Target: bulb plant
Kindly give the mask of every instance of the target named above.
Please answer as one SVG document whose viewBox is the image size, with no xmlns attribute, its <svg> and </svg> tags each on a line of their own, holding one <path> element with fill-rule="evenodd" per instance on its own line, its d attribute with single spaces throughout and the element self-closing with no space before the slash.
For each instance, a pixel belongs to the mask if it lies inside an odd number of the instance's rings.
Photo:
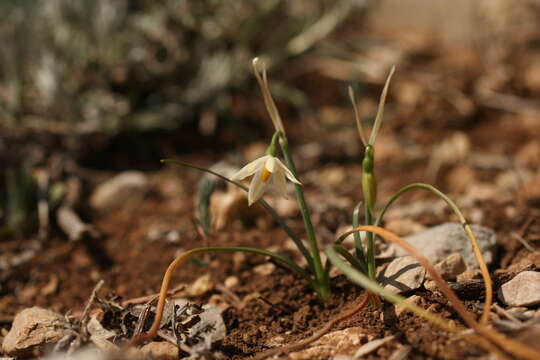
<svg viewBox="0 0 540 360">
<path fill-rule="evenodd" d="M 493 297 L 491 279 L 474 234 L 464 216 L 452 200 L 431 185 L 420 183 L 410 184 L 398 190 L 376 215 L 377 187 L 375 172 L 375 142 L 382 123 L 385 102 L 394 68 L 390 72 L 386 80 L 379 103 L 377 113 L 369 140 L 365 137 L 353 90 L 349 86 L 349 95 L 352 103 L 359 135 L 364 148 L 364 156 L 362 162 L 361 188 L 364 200 L 355 207 L 352 221 L 353 229 L 341 235 L 325 252 L 329 260 L 323 266 L 318 243 L 311 219 L 309 209 L 290 149 L 283 122 L 269 90 L 266 71 L 255 57 L 252 65 L 267 110 L 275 130 L 265 154 L 246 165 L 230 178 L 203 167 L 176 160 L 162 160 L 163 163 L 170 163 L 189 167 L 212 174 L 246 191 L 249 205 L 257 202 L 263 206 L 292 240 L 307 263 L 307 268 L 301 267 L 291 259 L 267 250 L 249 247 L 202 247 L 187 251 L 171 262 L 164 275 L 159 295 L 155 318 L 148 332 L 135 336 L 129 343 L 136 344 L 153 339 L 158 332 L 172 275 L 177 268 L 193 255 L 209 252 L 243 252 L 267 256 L 286 265 L 306 280 L 323 302 L 328 298 L 331 290 L 329 274 L 332 266 L 339 268 L 347 277 L 367 290 L 365 299 L 371 299 L 372 304 L 381 305 L 379 295 L 391 302 L 400 304 L 419 316 L 450 332 L 457 332 L 456 328 L 438 316 L 408 302 L 403 298 L 382 288 L 376 281 L 375 234 L 402 247 L 423 265 L 464 321 L 476 333 L 466 336 L 467 340 L 493 350 L 493 344 L 517 356 L 527 359 L 540 358 L 537 352 L 486 327 Z M 479 323 L 465 308 L 427 259 L 409 244 L 390 232 L 380 227 L 386 212 L 403 194 L 416 189 L 427 190 L 443 199 L 455 213 L 470 241 L 481 270 L 486 289 L 484 312 Z M 309 247 L 305 246 L 300 238 L 262 197 L 271 184 L 281 194 L 286 195 L 286 179 L 293 183 L 297 200 L 302 216 Z M 354 237 L 355 253 L 350 253 L 341 243 L 352 233 Z M 366 232 L 367 245 L 365 250 L 359 232 Z M 238 182 L 252 175 L 249 187 Z M 368 303 L 363 300 L 360 305 L 349 314 L 356 313 Z M 360 214 L 364 209 L 364 225 L 360 225 Z M 285 162 L 279 159 L 280 152 Z M 256 358 L 266 357 L 262 354 Z"/>
<path fill-rule="evenodd" d="M 305 198 L 303 189 L 298 177 L 283 123 L 274 101 L 269 90 L 266 70 L 260 64 L 257 57 L 252 62 L 253 70 L 261 91 L 266 108 L 275 130 L 269 145 L 264 155 L 246 165 L 230 178 L 228 178 L 209 169 L 188 163 L 175 160 L 162 160 L 163 163 L 171 163 L 197 169 L 214 175 L 248 192 L 248 202 L 250 206 L 256 202 L 261 204 L 284 230 L 295 244 L 307 263 L 307 269 L 302 268 L 292 260 L 279 254 L 262 249 L 247 247 L 213 247 L 195 248 L 184 253 L 175 259 L 168 267 L 163 278 L 154 321 L 149 331 L 134 338 L 131 342 L 135 344 L 154 338 L 158 331 L 164 308 L 171 277 L 175 270 L 189 258 L 197 254 L 208 252 L 243 252 L 267 256 L 286 265 L 305 279 L 323 302 L 330 296 L 330 277 L 322 263 L 319 246 L 311 219 L 308 204 Z M 305 246 L 300 238 L 262 197 L 271 184 L 280 193 L 286 195 L 286 178 L 293 183 L 296 196 L 302 216 L 309 248 Z M 238 181 L 253 175 L 249 188 Z M 284 162 L 279 159 L 278 154 L 279 150 L 283 156 Z"/>
<path fill-rule="evenodd" d="M 390 82 L 396 67 L 392 67 L 385 83 L 379 103 L 377 113 L 369 139 L 366 138 L 358 110 L 353 88 L 349 86 L 349 95 L 353 108 L 357 127 L 360 139 L 364 147 L 364 156 L 362 162 L 361 186 L 364 199 L 364 219 L 365 225 L 371 225 L 380 226 L 387 210 L 404 194 L 412 190 L 419 189 L 427 190 L 441 198 L 448 204 L 458 218 L 471 243 L 485 283 L 486 288 L 485 309 L 490 309 L 493 297 L 492 284 L 488 269 L 484 261 L 475 236 L 469 224 L 455 203 L 446 195 L 429 184 L 419 183 L 410 184 L 399 190 L 383 207 L 379 214 L 374 221 L 375 207 L 377 199 L 377 183 L 375 175 L 375 141 L 381 128 L 384 112 L 384 108 Z M 356 259 L 354 263 L 357 269 L 367 274 L 372 281 L 376 282 L 376 268 L 374 244 L 374 236 L 372 232 L 366 232 L 367 248 L 364 252 L 359 233 L 354 231 L 355 251 Z M 346 236 L 341 236 L 334 245 L 335 249 L 350 261 L 352 257 L 345 255 L 346 250 L 340 245 Z M 353 226 L 358 227 L 361 204 L 359 202 L 353 214 Z M 490 311 L 484 311 L 481 322 L 487 322 Z"/>
</svg>

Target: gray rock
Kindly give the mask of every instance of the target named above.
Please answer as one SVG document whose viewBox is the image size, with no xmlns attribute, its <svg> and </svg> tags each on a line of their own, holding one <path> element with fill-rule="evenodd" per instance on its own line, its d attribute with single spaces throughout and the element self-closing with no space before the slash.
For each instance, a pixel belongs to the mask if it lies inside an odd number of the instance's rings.
<svg viewBox="0 0 540 360">
<path fill-rule="evenodd" d="M 530 271 L 523 271 L 516 276 L 511 280 L 502 285 L 499 291 L 498 295 L 501 301 L 510 306 L 530 306 L 540 304 L 540 272 Z"/>
<path fill-rule="evenodd" d="M 48 346 L 52 346 L 66 335 L 72 333 L 66 321 L 63 316 L 52 311 L 37 307 L 33 307 L 25 309 L 16 315 L 11 329 L 4 339 L 2 346 L 4 352 L 8 355 L 18 357 L 22 357 L 39 356 L 43 354 Z"/>
<path fill-rule="evenodd" d="M 395 259 L 385 268 L 378 274 L 378 281 L 382 284 L 385 289 L 398 293 L 401 293 L 417 289 L 421 286 L 425 278 L 426 272 L 424 268 L 411 256 L 403 256 Z"/>
<path fill-rule="evenodd" d="M 144 173 L 136 171 L 127 171 L 119 174 L 101 184 L 95 189 L 90 198 L 90 202 L 93 207 L 98 210 L 108 210 L 113 209 L 125 204 L 127 202 L 131 202 L 142 197 L 148 189 L 149 185 L 149 181 L 147 177 Z"/>
<path fill-rule="evenodd" d="M 439 262 L 451 254 L 458 252 L 462 256 L 467 268 L 477 268 L 478 266 L 471 246 L 470 241 L 460 223 L 445 223 L 440 225 L 410 236 L 403 238 L 417 249 L 433 263 Z M 496 249 L 496 234 L 490 229 L 472 224 L 471 228 L 476 237 L 485 262 L 488 265 L 493 261 Z M 406 255 L 407 253 L 402 249 L 396 246 L 396 251 L 397 255 Z"/>
</svg>

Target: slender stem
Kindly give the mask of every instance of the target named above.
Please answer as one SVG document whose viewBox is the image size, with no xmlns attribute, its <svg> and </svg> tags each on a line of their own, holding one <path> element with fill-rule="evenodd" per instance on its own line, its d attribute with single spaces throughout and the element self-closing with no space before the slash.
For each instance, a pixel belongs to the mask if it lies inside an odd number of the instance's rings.
<svg viewBox="0 0 540 360">
<path fill-rule="evenodd" d="M 312 256 L 316 279 L 320 287 L 319 294 L 323 300 L 329 296 L 330 292 L 330 285 L 328 276 L 324 270 L 321 259 L 318 245 L 314 229 L 312 223 L 308 206 L 304 196 L 303 190 L 301 185 L 295 184 L 294 183 L 296 195 L 304 222 L 306 233 L 310 246 L 311 254 Z M 287 139 L 282 135 L 280 143 L 283 154 L 287 164 L 294 176 L 298 178 L 295 164 L 289 149 Z"/>
<path fill-rule="evenodd" d="M 453 211 L 458 218 L 471 243 L 472 248 L 480 268 L 485 285 L 486 290 L 486 294 L 483 313 L 481 319 L 481 323 L 487 323 L 489 320 L 490 311 L 493 299 L 493 292 L 492 281 L 486 264 L 484 260 L 476 238 L 469 224 L 455 203 L 445 194 L 431 185 L 422 183 L 413 183 L 402 188 L 395 194 L 390 199 L 384 206 L 374 224 L 374 225 L 379 227 L 385 214 L 392 204 L 402 195 L 407 192 L 414 189 L 423 189 L 431 192 L 443 199 Z"/>
<path fill-rule="evenodd" d="M 363 246 L 361 241 L 361 237 L 359 233 L 356 233 L 352 236 L 354 236 L 355 249 L 356 256 L 360 262 L 366 264 L 366 257 L 364 253 Z M 360 226 L 359 217 L 360 219 L 360 212 L 362 204 L 362 202 L 359 202 L 355 207 L 353 211 L 353 217 L 352 224 L 353 228 Z"/>
<path fill-rule="evenodd" d="M 374 242 L 374 237 L 373 233 L 366 233 L 367 243 L 367 256 L 368 274 L 371 279 L 375 281 L 376 279 L 376 272 Z M 372 216 L 371 211 L 367 203 L 365 205 L 365 225 L 372 225 Z"/>
<path fill-rule="evenodd" d="M 130 344 L 134 345 L 151 340 L 156 336 L 159 329 L 170 283 L 172 275 L 177 268 L 192 256 L 199 253 L 216 251 L 225 252 L 238 252 L 236 251 L 258 254 L 268 256 L 284 263 L 308 280 L 313 287 L 315 286 L 311 277 L 306 271 L 289 259 L 280 255 L 265 250 L 246 247 L 207 247 L 205 248 L 197 248 L 187 251 L 171 262 L 167 269 L 163 278 L 156 310 L 156 314 L 150 330 L 146 333 L 141 334 L 131 339 Z"/>
<path fill-rule="evenodd" d="M 302 241 L 287 224 L 284 220 L 266 201 L 261 198 L 258 201 L 293 241 L 306 260 L 311 271 L 315 274 L 315 269 L 312 257 Z M 218 173 L 206 168 L 182 161 L 170 159 L 162 159 L 161 162 L 184 166 L 199 170 L 213 175 L 221 179 L 234 185 L 247 192 L 248 188 L 238 182 L 232 180 Z"/>
</svg>

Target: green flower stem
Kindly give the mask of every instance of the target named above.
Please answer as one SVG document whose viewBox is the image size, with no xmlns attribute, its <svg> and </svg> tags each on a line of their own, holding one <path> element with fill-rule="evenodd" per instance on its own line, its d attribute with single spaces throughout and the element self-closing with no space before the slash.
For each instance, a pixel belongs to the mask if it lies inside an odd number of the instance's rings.
<svg viewBox="0 0 540 360">
<path fill-rule="evenodd" d="M 368 274 L 369 278 L 375 281 L 376 279 L 376 271 L 375 256 L 374 241 L 374 237 L 373 233 L 366 233 L 367 243 L 367 256 Z M 366 202 L 365 207 L 365 225 L 372 225 L 373 223 L 372 218 L 372 214 L 368 204 Z"/>
<path fill-rule="evenodd" d="M 307 236 L 310 246 L 311 253 L 313 260 L 313 264 L 315 272 L 315 277 L 319 287 L 318 292 L 322 300 L 324 300 L 330 295 L 330 285 L 329 278 L 323 267 L 319 251 L 319 249 L 315 233 L 312 223 L 308 206 L 304 196 L 302 185 L 294 184 L 296 196 L 299 204 L 305 227 Z M 289 149 L 287 139 L 283 136 L 281 136 L 280 143 L 282 151 L 288 167 L 290 169 L 294 176 L 298 178 L 296 168 Z"/>
<path fill-rule="evenodd" d="M 269 155 L 274 156 L 274 158 L 277 154 L 276 144 L 278 140 L 282 133 L 281 131 L 276 131 L 273 135 L 271 141 L 271 142 L 266 151 L 266 154 Z"/>
<path fill-rule="evenodd" d="M 482 315 L 481 322 L 486 324 L 489 319 L 489 315 L 493 298 L 492 281 L 490 277 L 488 268 L 483 259 L 483 257 L 476 238 L 470 226 L 458 207 L 448 196 L 429 184 L 419 183 L 413 183 L 402 188 L 395 194 L 390 199 L 384 206 L 374 224 L 375 226 L 379 226 L 383 218 L 387 211 L 398 198 L 405 193 L 411 190 L 418 189 L 423 189 L 431 192 L 443 199 L 453 211 L 458 218 L 471 243 L 472 248 L 480 268 L 485 285 L 486 290 L 486 294 L 484 306 L 484 311 Z"/>
<path fill-rule="evenodd" d="M 286 223 L 282 217 L 264 200 L 261 197 L 258 201 L 293 241 L 306 260 L 310 269 L 315 274 L 314 268 L 315 270 L 313 259 L 302 241 Z M 213 175 L 242 189 L 247 192 L 248 188 L 243 185 L 209 169 L 185 162 L 171 159 L 162 159 L 161 163 L 169 163 L 177 165 L 184 166 L 199 170 Z"/>
<path fill-rule="evenodd" d="M 374 148 L 371 142 L 365 146 L 364 157 L 362 163 L 362 175 L 361 180 L 362 184 L 362 188 L 365 204 L 365 225 L 373 225 L 372 215 L 376 203 L 377 193 L 377 184 L 374 169 Z M 367 240 L 367 253 L 368 275 L 372 280 L 376 280 L 376 271 L 374 243 L 374 236 L 371 232 L 366 234 Z M 373 142 L 375 138 L 372 133 Z"/>
<path fill-rule="evenodd" d="M 366 257 L 364 252 L 360 234 L 358 233 L 354 233 L 355 252 L 357 258 L 365 267 L 367 273 Z M 359 202 L 355 207 L 353 211 L 353 217 L 352 224 L 353 228 L 360 226 L 360 213 L 362 205 L 362 202 Z"/>
</svg>

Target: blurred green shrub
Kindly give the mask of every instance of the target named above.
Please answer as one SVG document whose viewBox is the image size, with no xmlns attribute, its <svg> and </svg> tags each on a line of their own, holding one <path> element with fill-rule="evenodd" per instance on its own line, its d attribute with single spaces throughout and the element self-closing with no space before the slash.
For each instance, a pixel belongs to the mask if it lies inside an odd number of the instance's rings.
<svg viewBox="0 0 540 360">
<path fill-rule="evenodd" d="M 125 129 L 173 128 L 197 118 L 201 109 L 226 110 L 229 106 L 232 92 L 249 82 L 247 65 L 253 56 L 264 53 L 274 65 L 307 50 L 348 16 L 354 3 L 350 0 L 338 2 L 327 0 L 311 1 L 247 0 L 133 0 L 51 0 L 43 1 L 21 0 L 5 0 L 0 3 L 0 12 L 4 15 L 0 31 L 0 122 L 10 128 L 32 128 L 62 133 L 116 132 Z"/>
</svg>

